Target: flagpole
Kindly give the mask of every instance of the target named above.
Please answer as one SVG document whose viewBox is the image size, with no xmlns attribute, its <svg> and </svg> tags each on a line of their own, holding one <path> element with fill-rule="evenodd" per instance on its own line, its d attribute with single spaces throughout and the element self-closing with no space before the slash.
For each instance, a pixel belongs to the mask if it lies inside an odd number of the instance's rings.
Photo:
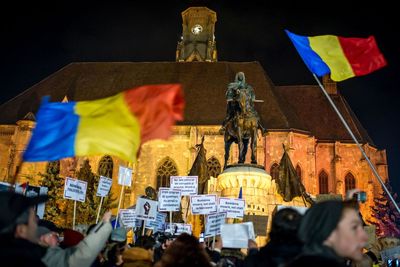
<svg viewBox="0 0 400 267">
<path fill-rule="evenodd" d="M 375 176 L 378 180 L 387 194 L 389 198 L 392 202 L 400 214 L 400 210 L 397 204 L 390 193 L 379 174 L 362 147 L 356 138 L 345 120 L 338 109 L 320 81 L 318 77 L 313 73 L 313 75 L 319 86 L 322 91 L 327 98 L 330 103 L 339 117 L 346 129 L 354 141 L 356 143 L 362 154 L 364 156 L 372 170 Z"/>
</svg>

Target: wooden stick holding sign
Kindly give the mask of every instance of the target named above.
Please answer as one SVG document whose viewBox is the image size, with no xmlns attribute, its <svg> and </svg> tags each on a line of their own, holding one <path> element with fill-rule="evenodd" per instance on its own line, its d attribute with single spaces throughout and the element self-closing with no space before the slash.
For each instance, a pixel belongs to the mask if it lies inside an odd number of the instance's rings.
<svg viewBox="0 0 400 267">
<path fill-rule="evenodd" d="M 99 218 L 103 201 L 104 197 L 106 197 L 108 194 L 110 190 L 112 183 L 112 179 L 109 178 L 104 176 L 100 176 L 99 184 L 98 184 L 96 196 L 100 196 L 101 198 L 100 202 L 99 207 L 96 218 L 96 225 L 98 222 Z"/>
<path fill-rule="evenodd" d="M 87 182 L 76 179 L 70 178 L 71 177 L 66 177 L 65 181 L 64 190 L 64 198 L 72 200 L 74 200 L 73 222 L 73 230 L 75 230 L 76 210 L 76 201 L 85 202 L 86 193 L 87 187 Z"/>
<path fill-rule="evenodd" d="M 118 182 L 121 186 L 122 185 L 117 212 L 116 221 L 114 226 L 114 230 L 115 229 L 118 223 L 119 212 L 121 205 L 122 197 L 124 190 L 124 186 L 131 186 L 132 174 L 132 169 L 126 167 L 120 166 L 119 167 L 119 173 Z"/>
<path fill-rule="evenodd" d="M 76 200 L 74 200 L 74 204 L 73 215 L 73 230 L 75 230 L 75 226 L 76 212 Z"/>
</svg>

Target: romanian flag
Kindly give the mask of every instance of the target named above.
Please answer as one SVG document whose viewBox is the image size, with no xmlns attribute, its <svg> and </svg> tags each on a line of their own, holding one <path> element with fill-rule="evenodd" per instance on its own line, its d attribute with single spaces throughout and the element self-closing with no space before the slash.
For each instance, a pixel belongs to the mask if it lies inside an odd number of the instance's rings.
<svg viewBox="0 0 400 267">
<path fill-rule="evenodd" d="M 356 76 L 365 75 L 385 66 L 387 63 L 380 51 L 373 36 L 366 38 L 346 38 L 332 35 L 328 35 L 309 37 L 297 35 L 285 30 L 287 34 L 310 71 L 320 77 L 330 73 L 333 81 L 341 81 Z"/>
<path fill-rule="evenodd" d="M 32 162 L 41 161 L 52 161 L 67 157 L 96 155 L 97 154 L 110 154 L 131 162 L 135 160 L 141 144 L 152 139 L 167 139 L 171 134 L 173 124 L 178 120 L 183 120 L 184 100 L 181 85 L 177 84 L 160 84 L 143 86 L 124 91 L 113 96 L 97 100 L 65 103 L 56 102 L 52 103 L 46 102 L 41 105 L 37 114 L 37 123 L 26 151 L 23 156 L 24 161 Z"/>
</svg>

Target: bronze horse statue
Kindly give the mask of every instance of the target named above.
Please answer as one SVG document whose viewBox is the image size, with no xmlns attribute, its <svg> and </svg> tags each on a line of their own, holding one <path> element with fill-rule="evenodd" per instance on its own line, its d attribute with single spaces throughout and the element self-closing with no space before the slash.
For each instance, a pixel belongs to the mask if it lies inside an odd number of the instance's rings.
<svg viewBox="0 0 400 267">
<path fill-rule="evenodd" d="M 248 149 L 249 141 L 251 146 L 251 164 L 257 164 L 256 154 L 257 150 L 257 130 L 259 127 L 259 117 L 254 108 L 253 100 L 248 91 L 237 89 L 235 91 L 235 96 L 232 100 L 235 102 L 233 106 L 234 110 L 234 117 L 227 123 L 226 130 L 224 134 L 225 148 L 225 153 L 224 170 L 227 166 L 227 162 L 229 158 L 230 148 L 233 142 L 237 143 L 239 148 L 239 156 L 238 163 L 244 163 Z"/>
</svg>

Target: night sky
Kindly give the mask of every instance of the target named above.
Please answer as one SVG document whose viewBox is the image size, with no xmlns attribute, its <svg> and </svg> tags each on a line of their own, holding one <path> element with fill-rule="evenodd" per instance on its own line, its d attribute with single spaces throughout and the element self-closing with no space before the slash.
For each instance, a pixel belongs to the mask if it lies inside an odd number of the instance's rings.
<svg viewBox="0 0 400 267">
<path fill-rule="evenodd" d="M 1 39 L 0 45 L 1 61 L 0 81 L 1 85 L 0 105 L 72 62 L 175 61 L 176 44 L 181 34 L 181 12 L 191 6 L 206 6 L 217 12 L 216 37 L 219 61 L 259 61 L 275 85 L 317 84 L 283 31 L 287 29 L 295 33 L 308 36 L 330 34 L 348 37 L 362 37 L 375 36 L 379 47 L 387 60 L 388 66 L 367 76 L 357 77 L 338 83 L 338 88 L 379 149 L 386 149 L 387 153 L 391 183 L 396 191 L 400 193 L 400 136 L 398 100 L 400 95 L 398 87 L 400 80 L 400 47 L 396 41 L 398 37 L 398 16 L 391 16 L 391 7 L 380 8 L 375 5 L 368 9 L 355 4 L 324 6 L 311 9 L 284 1 L 285 8 L 274 7 L 265 1 L 204 1 L 166 0 L 159 3 L 153 2 L 144 5 L 138 1 L 110 1 L 106 3 L 87 1 L 55 1 L 51 3 L 29 3 L 13 2 L 9 8 L 3 7 L 0 15 Z"/>
</svg>

